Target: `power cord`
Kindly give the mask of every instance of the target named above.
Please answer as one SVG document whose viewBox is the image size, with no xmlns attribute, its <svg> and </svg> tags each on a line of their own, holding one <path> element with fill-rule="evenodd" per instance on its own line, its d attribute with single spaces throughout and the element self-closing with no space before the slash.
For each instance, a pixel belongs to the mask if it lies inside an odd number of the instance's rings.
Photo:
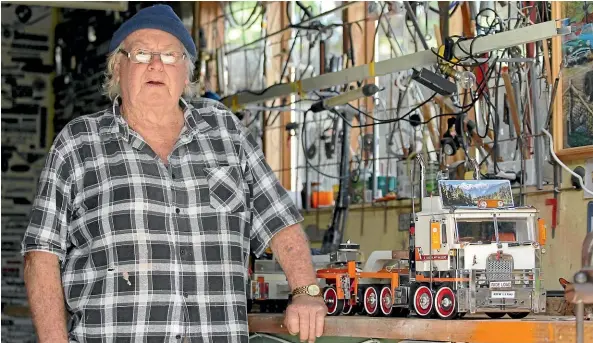
<svg viewBox="0 0 593 343">
<path fill-rule="evenodd" d="M 548 136 L 549 140 L 550 153 L 556 162 L 573 176 L 578 179 L 580 184 L 583 191 L 588 193 L 593 196 L 593 191 L 592 191 L 585 187 L 585 185 L 584 181 L 581 176 L 576 173 L 564 164 L 557 156 L 554 151 L 553 144 L 553 139 L 551 135 L 547 130 L 542 128 L 542 132 Z"/>
</svg>

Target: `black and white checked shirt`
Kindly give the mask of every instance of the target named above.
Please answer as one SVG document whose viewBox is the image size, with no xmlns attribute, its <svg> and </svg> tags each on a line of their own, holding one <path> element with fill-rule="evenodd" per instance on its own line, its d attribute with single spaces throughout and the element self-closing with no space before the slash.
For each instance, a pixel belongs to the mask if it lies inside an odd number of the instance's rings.
<svg viewBox="0 0 593 343">
<path fill-rule="evenodd" d="M 272 236 L 281 229 L 301 221 L 302 216 L 266 162 L 261 150 L 236 117 L 221 104 L 212 100 L 200 99 L 189 104 L 183 100 L 185 126 L 166 166 L 140 136 L 131 129 L 122 118 L 117 101 L 107 111 L 75 118 L 59 133 L 50 151 L 41 177 L 28 228 L 23 241 L 23 253 L 35 250 L 48 251 L 59 255 L 67 309 L 70 314 L 70 342 L 175 342 L 248 342 L 246 303 L 247 266 L 250 249 L 258 256 L 265 250 Z"/>
</svg>

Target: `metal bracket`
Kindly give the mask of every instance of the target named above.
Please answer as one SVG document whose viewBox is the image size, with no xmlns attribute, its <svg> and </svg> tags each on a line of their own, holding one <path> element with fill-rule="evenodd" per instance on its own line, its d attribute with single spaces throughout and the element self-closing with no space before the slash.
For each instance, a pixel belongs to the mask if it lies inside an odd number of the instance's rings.
<svg viewBox="0 0 593 343">
<path fill-rule="evenodd" d="M 243 92 L 226 97 L 221 101 L 228 107 L 235 107 L 250 103 L 255 103 L 274 98 L 286 96 L 293 93 L 307 92 L 350 83 L 410 69 L 429 65 L 437 63 L 437 55 L 431 50 L 424 50 L 419 52 L 378 62 L 372 62 L 368 64 L 350 68 L 340 71 L 321 75 L 299 81 L 298 85 L 294 83 L 279 84 L 271 87 L 261 95 L 252 94 L 248 92 Z M 531 25 L 523 28 L 503 32 L 462 42 L 456 47 L 455 55 L 461 58 L 468 56 L 467 52 L 471 49 L 475 55 L 496 50 L 524 44 L 570 33 L 570 27 L 558 29 L 560 25 L 558 20 Z"/>
</svg>

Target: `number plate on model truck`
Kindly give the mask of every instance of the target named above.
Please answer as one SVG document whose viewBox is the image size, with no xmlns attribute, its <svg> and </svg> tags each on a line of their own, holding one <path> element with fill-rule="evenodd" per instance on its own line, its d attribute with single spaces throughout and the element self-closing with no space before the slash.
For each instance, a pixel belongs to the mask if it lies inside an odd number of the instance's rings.
<svg viewBox="0 0 593 343">
<path fill-rule="evenodd" d="M 492 288 L 510 288 L 512 285 L 511 281 L 500 281 L 498 282 L 490 282 L 489 287 Z"/>
<path fill-rule="evenodd" d="M 498 299 L 511 299 L 515 298 L 515 291 L 492 291 L 491 294 L 491 298 Z"/>
</svg>

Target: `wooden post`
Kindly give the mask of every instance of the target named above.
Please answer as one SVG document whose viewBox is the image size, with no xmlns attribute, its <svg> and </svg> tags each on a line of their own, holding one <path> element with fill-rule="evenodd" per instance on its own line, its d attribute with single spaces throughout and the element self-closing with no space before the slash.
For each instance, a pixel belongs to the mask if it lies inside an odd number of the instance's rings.
<svg viewBox="0 0 593 343">
<path fill-rule="evenodd" d="M 220 92 L 220 86 L 218 82 L 216 51 L 222 47 L 224 43 L 224 36 L 225 30 L 223 13 L 220 5 L 214 1 L 201 1 L 195 3 L 195 18 L 197 18 L 197 27 L 203 29 L 207 44 L 206 51 L 199 52 L 206 60 L 204 74 L 201 83 L 209 85 L 211 89 Z M 199 43 L 199 37 L 195 37 L 197 43 Z"/>
<path fill-rule="evenodd" d="M 277 176 L 282 184 L 286 189 L 290 189 L 291 185 L 291 151 L 289 141 L 289 134 L 284 128 L 291 120 L 291 115 L 290 111 L 279 113 L 275 111 L 269 111 L 265 117 L 265 122 L 271 121 L 278 115 L 274 123 L 270 123 L 270 127 L 264 127 L 264 152 L 266 160 L 272 169 L 276 171 Z M 287 54 L 289 42 L 292 34 L 292 30 L 287 30 L 280 34 L 270 37 L 266 43 L 270 48 L 270 53 L 268 58 L 271 60 L 266 67 L 266 86 L 270 86 L 276 83 L 285 83 L 291 81 L 292 68 L 288 68 L 282 80 L 279 79 L 286 61 L 289 56 Z M 288 26 L 289 24 L 285 8 L 292 3 L 283 1 L 265 3 L 267 23 L 266 32 L 271 33 L 276 32 Z M 278 98 L 274 101 L 267 101 L 266 106 L 279 106 L 283 101 L 290 102 L 290 97 L 285 98 Z"/>
</svg>

